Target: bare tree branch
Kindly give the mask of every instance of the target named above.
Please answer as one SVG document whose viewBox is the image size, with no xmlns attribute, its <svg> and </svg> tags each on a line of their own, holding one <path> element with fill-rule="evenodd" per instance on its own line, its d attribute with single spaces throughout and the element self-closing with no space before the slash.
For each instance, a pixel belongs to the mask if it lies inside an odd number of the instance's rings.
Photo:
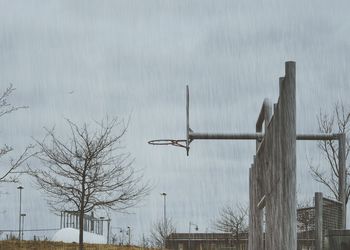
<svg viewBox="0 0 350 250">
<path fill-rule="evenodd" d="M 0 175 L 0 183 L 9 182 L 17 182 L 20 175 L 21 171 L 17 171 L 19 167 L 31 157 L 35 153 L 32 153 L 33 146 L 29 144 L 24 150 L 16 159 L 11 158 L 7 167 Z M 15 89 L 11 83 L 0 95 L 0 117 L 11 113 L 20 109 L 29 108 L 26 106 L 15 106 L 10 104 L 8 99 L 9 99 L 15 90 Z M 13 151 L 12 147 L 5 144 L 4 146 L 0 147 L 0 158 L 6 156 Z"/>
<path fill-rule="evenodd" d="M 247 207 L 245 207 L 237 203 L 236 207 L 226 206 L 221 209 L 219 214 L 219 218 L 215 221 L 214 225 L 217 230 L 224 232 L 230 232 L 234 235 L 236 247 L 239 247 L 240 241 L 239 241 L 241 233 L 247 233 L 248 231 L 248 224 L 247 220 L 248 216 L 248 211 Z"/>
<path fill-rule="evenodd" d="M 79 241 L 82 250 L 83 234 L 83 224 L 82 219 L 84 214 L 97 209 L 109 209 L 119 211 L 123 211 L 136 205 L 150 190 L 148 183 L 142 183 L 143 176 L 134 170 L 132 166 L 134 161 L 128 153 L 123 152 L 121 141 L 126 132 L 127 128 L 122 126 L 120 121 L 116 119 L 110 120 L 107 118 L 96 124 L 97 129 L 91 130 L 86 122 L 80 127 L 68 119 L 67 121 L 69 128 L 70 134 L 67 140 L 60 139 L 56 134 L 54 129 L 46 129 L 47 134 L 41 141 L 36 140 L 37 146 L 41 149 L 37 156 L 43 164 L 44 168 L 29 169 L 30 174 L 34 177 L 39 188 L 43 190 L 47 196 L 48 203 L 54 211 L 69 211 L 79 213 L 80 227 L 80 234 Z M 114 134 L 115 129 L 118 133 Z"/>
<path fill-rule="evenodd" d="M 320 166 L 314 166 L 309 163 L 310 170 L 313 177 L 316 181 L 326 186 L 334 198 L 338 200 L 339 196 L 339 186 L 338 179 L 339 175 L 338 152 L 338 142 L 333 140 L 327 140 L 325 141 L 319 141 L 318 146 L 320 150 L 326 161 Z M 350 110 L 345 108 L 344 103 L 335 103 L 333 112 L 331 115 L 324 113 L 321 110 L 317 118 L 320 133 L 347 133 L 346 148 L 346 158 L 347 160 L 350 150 Z M 346 203 L 348 202 L 350 194 L 350 166 L 348 163 L 346 169 L 347 173 L 346 176 L 347 180 L 346 193 Z M 328 164 L 328 168 L 324 166 Z"/>
<path fill-rule="evenodd" d="M 0 96 L 0 117 L 18 110 L 28 108 L 28 106 L 15 106 L 10 104 L 8 100 L 8 99 L 16 89 L 13 86 L 11 82 L 10 85 L 4 90 Z"/>
<path fill-rule="evenodd" d="M 173 233 L 176 233 L 176 229 L 173 223 L 171 218 L 166 218 L 166 222 L 164 222 L 164 219 L 160 219 L 156 222 L 153 225 L 151 229 L 150 240 L 151 246 L 157 248 L 162 248 L 165 241 L 167 237 Z"/>
</svg>

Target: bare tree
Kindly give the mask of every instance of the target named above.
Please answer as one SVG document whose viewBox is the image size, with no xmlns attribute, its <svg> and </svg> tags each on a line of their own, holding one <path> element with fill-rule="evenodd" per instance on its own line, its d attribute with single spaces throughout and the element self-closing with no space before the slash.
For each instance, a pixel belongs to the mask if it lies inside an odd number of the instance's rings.
<svg viewBox="0 0 350 250">
<path fill-rule="evenodd" d="M 306 200 L 304 201 L 299 201 L 297 204 L 297 226 L 298 234 L 301 240 L 305 239 L 306 241 L 305 245 L 303 247 L 308 250 L 312 248 L 312 244 L 310 240 L 314 238 L 315 214 L 315 208 L 313 205 L 311 200 Z"/>
<path fill-rule="evenodd" d="M 167 237 L 172 234 L 176 232 L 176 229 L 173 223 L 171 218 L 166 218 L 165 222 L 163 218 L 159 220 L 154 223 L 151 229 L 150 238 L 151 245 L 156 248 L 162 248 L 164 245 Z"/>
<path fill-rule="evenodd" d="M 333 140 L 327 140 L 323 141 L 319 141 L 318 146 L 322 154 L 326 160 L 327 168 L 324 168 L 324 166 L 314 166 L 309 163 L 312 176 L 317 182 L 321 183 L 326 186 L 335 199 L 339 200 L 339 185 L 338 180 L 339 174 L 338 151 L 338 142 Z M 350 148 L 350 111 L 345 108 L 343 103 L 338 103 L 334 106 L 334 110 L 332 114 L 328 114 L 321 112 L 320 113 L 317 118 L 318 119 L 319 131 L 323 133 L 343 133 L 347 134 L 346 147 L 346 160 L 349 154 Z M 346 193 L 346 204 L 348 203 L 350 192 L 350 183 L 349 181 L 350 167 L 348 164 L 346 167 L 347 174 L 346 175 L 347 180 Z"/>
<path fill-rule="evenodd" d="M 309 200 L 307 200 L 303 202 L 298 202 L 297 207 L 297 225 L 298 231 L 305 232 L 307 232 L 311 230 L 315 222 L 314 208 L 311 201 Z"/>
<path fill-rule="evenodd" d="M 248 224 L 247 220 L 248 216 L 248 209 L 238 204 L 235 208 L 228 206 L 223 207 L 220 212 L 219 217 L 215 222 L 214 225 L 216 229 L 222 232 L 228 232 L 232 233 L 235 240 L 236 247 L 239 247 L 240 244 L 239 239 L 240 241 L 240 235 L 241 235 L 248 232 Z"/>
<path fill-rule="evenodd" d="M 146 235 L 143 234 L 141 239 L 140 240 L 138 245 L 141 247 L 141 250 L 147 249 L 151 249 L 152 246 L 150 238 L 144 236 Z"/>
<path fill-rule="evenodd" d="M 32 156 L 31 150 L 33 147 L 32 145 L 28 145 L 24 150 L 16 159 L 10 158 L 9 161 L 9 166 L 5 169 L 1 171 L 0 176 L 0 183 L 9 182 L 17 182 L 18 180 L 19 172 L 17 171 L 20 166 Z M 21 109 L 29 108 L 26 106 L 15 106 L 9 103 L 9 99 L 15 90 L 15 89 L 11 83 L 2 93 L 0 96 L 0 118 L 6 115 Z M 0 158 L 4 157 L 14 150 L 14 148 L 6 144 L 0 147 Z"/>
<path fill-rule="evenodd" d="M 58 137 L 53 129 L 51 130 L 46 129 L 47 134 L 42 141 L 36 141 L 40 151 L 37 156 L 45 166 L 45 168 L 38 168 L 34 170 L 30 170 L 31 175 L 35 177 L 36 182 L 39 188 L 46 192 L 48 203 L 55 211 L 69 211 L 79 214 L 79 241 L 80 249 L 83 250 L 83 217 L 85 213 L 101 208 L 109 209 L 119 211 L 123 211 L 137 204 L 149 191 L 149 184 L 142 184 L 142 175 L 135 172 L 132 166 L 133 159 L 130 159 L 130 153 L 124 153 L 121 140 L 125 134 L 127 127 L 116 119 L 110 120 L 107 118 L 97 124 L 97 129 L 92 131 L 85 122 L 80 128 L 74 123 L 67 120 L 70 131 L 68 140 L 63 140 Z M 115 129 L 118 129 L 118 133 L 114 134 Z"/>
</svg>

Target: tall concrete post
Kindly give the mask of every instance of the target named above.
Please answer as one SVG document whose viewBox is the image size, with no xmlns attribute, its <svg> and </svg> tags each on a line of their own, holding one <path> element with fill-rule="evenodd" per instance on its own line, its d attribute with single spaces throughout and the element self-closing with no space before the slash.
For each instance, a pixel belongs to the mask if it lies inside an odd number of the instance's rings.
<svg viewBox="0 0 350 250">
<path fill-rule="evenodd" d="M 339 174 L 338 178 L 339 188 L 338 192 L 339 194 L 339 201 L 342 202 L 342 229 L 346 229 L 346 177 L 347 176 L 346 171 L 346 135 L 347 134 L 343 133 L 339 135 L 339 140 L 338 138 L 339 145 L 338 150 L 339 150 L 338 154 L 339 160 Z"/>
<path fill-rule="evenodd" d="M 315 250 L 323 250 L 323 194 L 319 192 L 316 192 L 315 195 Z"/>
</svg>

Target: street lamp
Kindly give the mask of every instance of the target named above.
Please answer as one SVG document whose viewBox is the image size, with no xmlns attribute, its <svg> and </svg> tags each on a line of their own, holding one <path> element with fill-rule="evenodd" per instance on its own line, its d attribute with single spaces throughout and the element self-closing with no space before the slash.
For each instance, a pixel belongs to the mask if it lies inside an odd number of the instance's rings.
<svg viewBox="0 0 350 250">
<path fill-rule="evenodd" d="M 111 227 L 111 229 L 115 229 L 113 228 L 118 229 L 119 229 L 119 233 L 121 234 L 119 241 L 119 245 L 123 245 L 124 241 L 124 234 L 125 230 L 122 229 L 124 228 L 118 227 Z M 113 240 L 113 245 L 114 243 L 114 239 Z M 112 237 L 114 238 L 114 236 Z"/>
<path fill-rule="evenodd" d="M 20 194 L 19 209 L 19 229 L 18 238 L 20 241 L 21 237 L 21 207 L 22 197 L 22 193 L 21 195 L 23 188 L 24 190 L 23 186 L 18 186 L 17 189 L 19 190 Z"/>
<path fill-rule="evenodd" d="M 193 223 L 190 221 L 189 223 L 189 227 L 188 242 L 188 249 L 190 249 L 190 239 L 191 239 L 190 235 L 191 231 L 191 227 L 192 225 L 195 226 L 195 230 L 198 231 L 198 225 Z"/>
<path fill-rule="evenodd" d="M 22 240 L 25 238 L 23 237 L 24 235 L 24 217 L 27 215 L 25 213 L 21 213 L 22 223 L 21 229 L 22 233 Z"/>
<path fill-rule="evenodd" d="M 166 211 L 166 195 L 168 195 L 164 192 L 160 194 L 163 196 L 164 200 L 164 224 L 163 222 L 164 228 L 164 232 L 163 247 L 165 249 L 166 240 L 167 234 L 168 233 L 167 230 L 167 226 Z"/>
<path fill-rule="evenodd" d="M 127 234 L 129 238 L 128 241 L 128 245 L 131 246 L 131 227 L 130 226 L 126 227 L 128 228 Z"/>
</svg>

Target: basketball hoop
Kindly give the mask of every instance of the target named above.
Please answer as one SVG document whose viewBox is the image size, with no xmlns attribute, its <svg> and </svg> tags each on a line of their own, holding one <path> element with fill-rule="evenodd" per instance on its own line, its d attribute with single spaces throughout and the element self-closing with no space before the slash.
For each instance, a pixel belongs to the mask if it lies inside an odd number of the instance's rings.
<svg viewBox="0 0 350 250">
<path fill-rule="evenodd" d="M 162 146 L 167 145 L 179 147 L 186 148 L 187 154 L 188 156 L 189 147 L 187 147 L 185 143 L 187 142 L 187 140 L 167 139 L 158 139 L 154 140 L 148 141 L 148 144 L 153 145 L 159 146 L 160 145 Z"/>
<path fill-rule="evenodd" d="M 192 132 L 193 132 L 189 126 L 189 88 L 187 84 L 186 89 L 186 139 L 179 139 L 181 140 L 173 139 L 159 139 L 148 141 L 148 144 L 153 145 L 162 145 L 160 146 L 167 145 L 181 147 L 186 149 L 187 155 L 188 157 L 190 148 L 189 146 L 192 140 L 190 137 L 189 133 Z"/>
<path fill-rule="evenodd" d="M 159 139 L 155 140 L 152 140 L 147 142 L 151 145 L 168 145 L 182 147 L 186 148 L 186 145 L 182 144 L 182 143 L 186 142 L 186 140 L 182 140 L 168 139 Z"/>
</svg>

